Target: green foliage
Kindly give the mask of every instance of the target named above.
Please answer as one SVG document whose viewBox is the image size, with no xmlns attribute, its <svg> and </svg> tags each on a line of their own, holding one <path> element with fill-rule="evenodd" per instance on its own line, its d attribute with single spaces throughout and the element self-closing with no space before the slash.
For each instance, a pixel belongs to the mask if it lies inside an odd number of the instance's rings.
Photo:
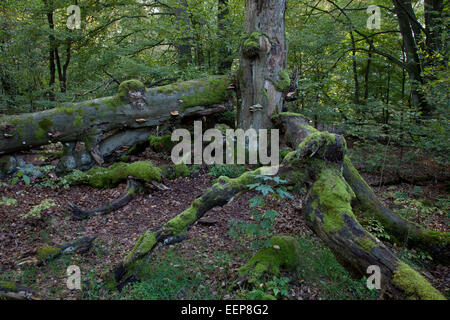
<svg viewBox="0 0 450 320">
<path fill-rule="evenodd" d="M 381 222 L 379 222 L 376 218 L 370 217 L 363 217 L 359 219 L 358 220 L 365 230 L 372 234 L 375 237 L 381 240 L 383 239 L 388 240 L 390 240 L 390 235 L 386 232 L 384 227 Z"/>
<path fill-rule="evenodd" d="M 231 178 L 236 178 L 243 174 L 243 173 L 247 171 L 247 168 L 243 166 L 233 165 L 218 164 L 211 166 L 209 169 L 209 174 L 213 176 L 219 178 L 217 177 L 225 176 Z"/>
<path fill-rule="evenodd" d="M 11 185 L 15 185 L 16 184 L 22 179 L 26 185 L 30 185 L 31 184 L 31 180 L 29 176 L 27 174 L 23 174 L 25 173 L 19 171 L 19 172 L 16 173 L 16 177 L 14 177 L 11 181 Z M 18 168 L 19 170 L 21 169 L 19 168 Z"/>
<path fill-rule="evenodd" d="M 299 238 L 299 242 L 301 250 L 301 257 L 297 271 L 297 276 L 298 280 L 293 279 L 293 281 L 299 281 L 309 286 L 315 286 L 319 288 L 321 293 L 321 298 L 326 299 L 344 300 L 345 299 L 357 299 L 372 300 L 376 299 L 377 294 L 376 290 L 372 291 L 367 288 L 366 283 L 367 279 L 363 278 L 360 280 L 354 280 L 350 275 L 338 262 L 331 251 L 326 246 L 314 239 L 310 238 Z"/>
<path fill-rule="evenodd" d="M 283 180 L 278 177 L 265 176 L 261 175 L 250 175 L 259 182 L 247 186 L 251 190 L 259 191 L 263 196 L 256 196 L 249 201 L 252 216 L 256 223 L 245 223 L 239 220 L 230 220 L 230 230 L 229 232 L 230 236 L 241 240 L 242 242 L 245 237 L 252 239 L 252 245 L 254 249 L 257 249 L 264 245 L 266 248 L 271 247 L 271 243 L 268 239 L 274 229 L 273 223 L 279 214 L 277 211 L 271 210 L 265 210 L 267 197 L 271 197 L 276 199 L 283 200 L 287 198 L 293 199 L 286 187 L 282 186 L 274 187 L 273 185 L 279 185 L 284 184 L 288 181 Z"/>
<path fill-rule="evenodd" d="M 42 212 L 56 206 L 56 202 L 52 199 L 44 199 L 40 204 L 33 206 L 33 208 L 27 213 L 21 216 L 25 219 L 32 218 L 40 219 L 42 216 Z"/>
<path fill-rule="evenodd" d="M 212 294 L 208 288 L 203 285 L 205 280 L 202 273 L 190 273 L 186 265 L 186 260 L 181 257 L 171 250 L 167 250 L 162 258 L 156 262 L 145 266 L 140 274 L 141 282 L 127 285 L 122 292 L 121 299 L 126 300 L 184 300 L 205 299 L 212 298 Z"/>
<path fill-rule="evenodd" d="M 10 206 L 14 207 L 18 204 L 16 199 L 8 197 L 2 196 L 0 203 L 0 206 L 4 205 L 5 206 Z"/>
</svg>

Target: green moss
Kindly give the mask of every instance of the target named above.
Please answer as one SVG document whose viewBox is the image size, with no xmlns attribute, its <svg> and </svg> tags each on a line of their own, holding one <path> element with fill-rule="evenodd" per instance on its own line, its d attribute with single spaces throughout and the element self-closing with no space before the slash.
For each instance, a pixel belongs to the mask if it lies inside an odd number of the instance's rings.
<svg viewBox="0 0 450 320">
<path fill-rule="evenodd" d="M 399 263 L 392 279 L 392 283 L 396 286 L 404 290 L 408 296 L 406 297 L 409 299 L 432 300 L 446 300 L 444 296 L 438 291 L 422 276 L 403 262 L 399 262 Z"/>
<path fill-rule="evenodd" d="M 164 136 L 158 137 L 154 136 L 150 136 L 149 138 L 149 142 L 151 149 L 158 153 L 162 152 L 166 152 L 170 153 L 173 147 L 175 146 L 176 142 L 172 142 L 171 137 L 172 136 Z"/>
<path fill-rule="evenodd" d="M 289 89 L 290 85 L 290 78 L 288 73 L 284 70 L 280 70 L 279 74 L 280 80 L 274 83 L 274 84 L 276 88 L 279 92 L 285 92 Z"/>
<path fill-rule="evenodd" d="M 263 301 L 264 300 L 277 300 L 273 295 L 266 293 L 260 290 L 255 290 L 250 292 L 249 292 L 248 296 L 251 297 L 251 300 Z"/>
<path fill-rule="evenodd" d="M 359 246 L 365 251 L 368 252 L 372 251 L 370 250 L 379 246 L 373 241 L 369 238 L 362 238 L 358 239 L 358 241 Z"/>
<path fill-rule="evenodd" d="M 283 149 L 281 150 L 280 151 L 280 159 L 283 160 L 288 154 L 292 152 L 290 149 Z"/>
<path fill-rule="evenodd" d="M 120 163 L 115 164 L 108 169 L 97 167 L 77 176 L 76 182 L 86 183 L 97 188 L 110 188 L 125 180 L 130 176 L 148 182 L 155 180 L 160 182 L 162 178 L 160 169 L 156 167 L 149 161 L 142 161 L 130 164 Z"/>
<path fill-rule="evenodd" d="M 84 121 L 83 117 L 79 114 L 77 114 L 74 119 L 73 124 L 73 126 L 79 128 L 83 126 Z"/>
<path fill-rule="evenodd" d="M 252 58 L 256 57 L 259 55 L 260 47 L 260 38 L 264 35 L 261 33 L 256 31 L 247 36 L 243 43 L 243 52 L 247 57 Z"/>
<path fill-rule="evenodd" d="M 38 249 L 37 252 L 37 256 L 40 261 L 43 261 L 52 259 L 61 254 L 61 248 L 60 248 L 48 246 L 47 247 L 43 247 Z"/>
<path fill-rule="evenodd" d="M 38 122 L 38 129 L 36 132 L 36 133 L 35 137 L 40 140 L 43 140 L 47 138 L 47 134 L 50 130 L 53 125 L 53 122 L 48 118 L 44 118 Z"/>
<path fill-rule="evenodd" d="M 146 231 L 139 239 L 136 244 L 131 251 L 124 261 L 125 266 L 129 266 L 143 256 L 150 252 L 150 251 L 154 246 L 156 243 L 156 233 L 151 231 Z"/>
<path fill-rule="evenodd" d="M 314 184 L 312 191 L 314 196 L 319 200 L 320 212 L 323 214 L 324 230 L 329 233 L 338 231 L 342 228 L 344 223 L 343 216 L 345 214 L 354 218 L 351 205 L 351 200 L 355 198 L 355 194 L 351 188 L 341 175 L 334 169 L 325 168 L 320 173 L 320 177 Z"/>
<path fill-rule="evenodd" d="M 103 108 L 102 113 L 103 116 L 107 114 L 109 110 L 116 111 L 118 107 L 123 106 L 126 102 L 125 98 L 124 98 L 120 96 L 117 96 L 113 97 L 105 98 L 103 101 L 104 105 L 108 108 Z"/>
<path fill-rule="evenodd" d="M 174 235 L 182 234 L 186 232 L 189 226 L 191 226 L 197 219 L 198 209 L 202 203 L 201 199 L 196 199 L 189 208 L 171 220 L 167 224 L 168 230 Z"/>
<path fill-rule="evenodd" d="M 127 98 L 129 92 L 132 91 L 138 91 L 145 90 L 145 87 L 143 83 L 137 80 L 128 80 L 123 82 L 119 85 L 118 92 L 118 97 L 125 98 Z"/>
<path fill-rule="evenodd" d="M 192 107 L 201 106 L 209 106 L 222 103 L 229 97 L 230 93 L 228 87 L 231 81 L 226 77 L 210 77 L 206 79 L 200 80 L 193 80 L 184 84 L 191 87 L 188 89 L 193 89 L 194 93 L 186 95 L 181 98 L 183 104 L 180 109 L 182 112 Z"/>
<path fill-rule="evenodd" d="M 17 291 L 17 286 L 14 282 L 8 281 L 0 281 L 0 288 L 5 289 L 3 290 Z"/>
<path fill-rule="evenodd" d="M 268 248 L 265 247 L 261 249 L 250 259 L 248 263 L 241 267 L 238 271 L 241 276 L 250 276 L 249 282 L 254 282 L 256 281 L 266 274 L 278 275 L 281 267 L 292 269 L 298 265 L 301 251 L 298 241 L 293 237 L 282 235 L 273 236 L 270 240 L 272 247 Z"/>
<path fill-rule="evenodd" d="M 184 163 L 180 163 L 182 164 L 175 165 L 174 172 L 175 170 L 176 177 L 187 177 L 190 175 L 190 171 L 186 164 Z"/>
</svg>

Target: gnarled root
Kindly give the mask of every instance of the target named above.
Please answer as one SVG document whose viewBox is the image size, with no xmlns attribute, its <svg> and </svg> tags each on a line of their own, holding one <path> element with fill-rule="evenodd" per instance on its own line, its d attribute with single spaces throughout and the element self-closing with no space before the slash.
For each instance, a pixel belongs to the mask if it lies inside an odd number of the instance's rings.
<svg viewBox="0 0 450 320">
<path fill-rule="evenodd" d="M 69 202 L 69 208 L 73 215 L 72 219 L 76 221 L 80 221 L 88 219 L 94 216 L 100 215 L 104 215 L 115 211 L 125 206 L 133 200 L 139 193 L 143 192 L 144 189 L 142 184 L 134 179 L 128 179 L 126 191 L 117 199 L 105 205 L 99 207 L 92 210 L 84 210 Z"/>
</svg>

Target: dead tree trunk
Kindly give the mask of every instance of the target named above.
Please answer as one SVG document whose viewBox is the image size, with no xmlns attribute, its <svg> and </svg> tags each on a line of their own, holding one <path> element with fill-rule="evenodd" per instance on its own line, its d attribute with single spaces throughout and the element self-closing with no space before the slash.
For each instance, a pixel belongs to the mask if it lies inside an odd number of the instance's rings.
<svg viewBox="0 0 450 320">
<path fill-rule="evenodd" d="M 274 113 L 281 112 L 284 102 L 283 96 L 290 84 L 290 79 L 286 69 L 286 59 L 287 55 L 285 35 L 285 22 L 286 0 L 246 0 L 246 12 L 245 29 L 247 37 L 243 44 L 241 49 L 240 70 L 238 75 L 242 97 L 242 103 L 238 108 L 238 127 L 245 130 L 250 128 L 257 129 L 266 129 L 271 127 L 271 118 Z"/>
<path fill-rule="evenodd" d="M 356 215 L 369 215 L 375 218 L 382 223 L 386 231 L 392 236 L 391 240 L 401 245 L 405 244 L 411 248 L 419 248 L 430 253 L 435 260 L 446 264 L 450 263 L 450 237 L 448 233 L 436 232 L 422 227 L 399 217 L 383 205 L 372 190 L 356 170 L 348 157 L 345 156 L 343 166 L 343 176 L 352 189 L 356 197 L 357 204 L 354 211 Z M 317 135 L 321 133 L 309 124 L 309 120 L 300 115 L 286 114 L 281 114 L 274 118 L 276 126 L 280 128 L 284 134 L 287 142 L 292 148 L 296 149 L 308 135 Z"/>
<path fill-rule="evenodd" d="M 355 277 L 367 275 L 368 266 L 376 266 L 380 268 L 382 289 L 385 296 L 400 299 L 446 299 L 419 274 L 397 258 L 391 251 L 362 227 L 355 218 L 356 195 L 351 186 L 344 178 L 343 167 L 345 162 L 346 143 L 343 137 L 325 132 L 319 132 L 310 126 L 308 121 L 300 115 L 296 116 L 280 114 L 275 122 L 285 124 L 284 129 L 293 143 L 300 142 L 295 150 L 285 158 L 280 169 L 280 175 L 298 188 L 306 184 L 310 186 L 305 206 L 303 212 L 308 225 L 330 248 L 340 263 Z M 189 208 L 157 230 L 149 230 L 142 235 L 133 249 L 120 266 L 115 270 L 114 279 L 110 279 L 111 283 L 120 287 L 137 277 L 142 264 L 146 263 L 151 253 L 159 244 L 173 243 L 173 239 L 182 240 L 189 228 L 213 207 L 224 205 L 237 194 L 247 190 L 249 184 L 253 183 L 252 175 L 259 174 L 261 168 L 251 173 L 247 173 L 236 179 L 222 178 L 201 197 L 194 201 Z"/>
<path fill-rule="evenodd" d="M 203 111 L 217 112 L 223 109 L 230 95 L 228 88 L 230 82 L 227 77 L 212 77 L 207 79 L 194 80 L 146 90 L 142 83 L 133 80 L 122 83 L 116 96 L 104 98 L 63 106 L 53 109 L 35 113 L 12 116 L 7 116 L 0 118 L 0 152 L 4 154 L 24 150 L 54 142 L 86 141 L 94 146 L 107 137 L 112 130 L 120 130 L 124 131 L 159 126 L 172 118 L 171 112 L 177 111 L 183 117 L 191 116 Z"/>
<path fill-rule="evenodd" d="M 170 85 L 146 90 L 143 84 L 138 81 L 132 80 L 121 83 L 117 96 L 66 105 L 54 109 L 33 113 L 0 117 L 0 155 L 30 149 L 54 142 L 62 142 L 67 144 L 68 148 L 75 149 L 76 142 L 84 142 L 87 150 L 81 162 L 88 163 L 94 160 L 101 165 L 105 158 L 124 146 L 131 147 L 137 143 L 146 141 L 150 134 L 150 129 L 159 126 L 169 126 L 185 118 L 201 117 L 227 110 L 231 105 L 232 93 L 230 87 L 231 80 L 225 76 L 216 76 L 208 78 L 183 82 Z"/>
</svg>

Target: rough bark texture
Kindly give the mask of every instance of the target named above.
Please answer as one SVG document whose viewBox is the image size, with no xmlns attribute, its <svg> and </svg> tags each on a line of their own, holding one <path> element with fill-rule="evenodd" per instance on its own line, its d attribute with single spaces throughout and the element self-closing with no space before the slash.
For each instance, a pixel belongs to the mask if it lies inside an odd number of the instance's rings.
<svg viewBox="0 0 450 320">
<path fill-rule="evenodd" d="M 152 128 L 183 117 L 191 117 L 224 111 L 229 104 L 231 92 L 228 88 L 231 81 L 226 77 L 211 77 L 207 79 L 194 80 L 146 90 L 141 82 L 132 80 L 122 83 L 116 96 L 104 98 L 63 106 L 53 109 L 35 113 L 12 116 L 5 116 L 0 119 L 0 155 L 41 146 L 53 142 L 71 142 L 84 141 L 90 151 L 97 150 L 94 154 L 100 159 L 109 154 L 119 146 L 131 146 L 145 137 L 145 128 Z M 172 111 L 178 111 L 178 116 L 171 115 Z"/>
<path fill-rule="evenodd" d="M 247 36 L 241 48 L 240 70 L 238 75 L 242 97 L 242 103 L 238 109 L 238 127 L 245 130 L 250 128 L 257 129 L 266 129 L 271 127 L 271 118 L 274 113 L 281 112 L 284 102 L 284 92 L 288 90 L 290 83 L 289 75 L 286 71 L 286 55 L 285 24 L 284 20 L 286 8 L 286 0 L 246 0 L 246 12 L 245 29 Z"/>
<path fill-rule="evenodd" d="M 178 215 L 156 230 L 148 230 L 142 235 L 130 253 L 125 258 L 121 264 L 114 271 L 114 278 L 109 280 L 111 287 L 116 287 L 120 289 L 126 284 L 135 280 L 138 276 L 141 266 L 146 263 L 147 259 L 158 245 L 166 245 L 178 242 L 184 240 L 189 229 L 211 209 L 217 206 L 222 206 L 229 202 L 237 194 L 242 191 L 247 189 L 247 185 L 254 181 L 250 174 L 258 174 L 259 170 L 253 172 L 247 173 L 236 179 L 230 179 L 225 177 L 221 177 L 218 182 L 209 189 L 199 198 L 194 201 L 190 207 Z M 108 273 L 107 277 L 111 276 Z"/>
<path fill-rule="evenodd" d="M 8 281 L 0 281 L 0 297 L 2 297 L 8 300 L 39 300 L 39 299 L 36 295 L 36 294 L 33 290 L 29 288 L 15 283 L 16 282 Z"/>
<path fill-rule="evenodd" d="M 392 241 L 402 245 L 406 244 L 410 248 L 419 248 L 430 253 L 434 259 L 445 264 L 450 263 L 450 237 L 448 233 L 436 232 L 419 226 L 396 215 L 382 204 L 373 191 L 360 175 L 349 159 L 345 157 L 343 165 L 343 177 L 350 186 L 356 197 L 357 205 L 357 209 L 355 213 L 372 216 L 381 222 L 391 237 Z M 307 136 L 313 134 L 319 134 L 319 131 L 312 127 L 309 120 L 298 114 L 283 113 L 274 117 L 274 122 L 277 127 L 281 128 L 285 136 L 287 142 L 292 148 L 296 149 Z"/>
<path fill-rule="evenodd" d="M 303 212 L 307 223 L 316 234 L 327 244 L 341 264 L 355 277 L 367 276 L 368 266 L 379 266 L 381 273 L 381 284 L 383 297 L 401 299 L 446 299 L 429 284 L 427 280 L 400 260 L 385 246 L 362 227 L 355 218 L 356 195 L 351 186 L 344 178 L 343 167 L 345 162 L 346 143 L 343 137 L 325 132 L 319 132 L 310 126 L 308 121 L 300 115 L 290 114 L 280 114 L 274 119 L 275 123 L 287 125 L 283 128 L 292 138 L 292 143 L 300 142 L 295 151 L 287 155 L 280 169 L 280 175 L 298 188 L 306 185 L 310 186 Z M 182 240 L 189 228 L 211 208 L 224 205 L 237 194 L 247 190 L 247 185 L 253 182 L 252 174 L 259 174 L 260 169 L 251 173 L 247 173 L 236 179 L 220 178 L 219 182 L 209 189 L 186 210 L 157 230 L 146 231 L 120 266 L 115 271 L 111 284 L 120 288 L 126 283 L 135 279 L 138 275 L 141 265 L 146 263 L 148 258 L 157 245 Z"/>
</svg>

